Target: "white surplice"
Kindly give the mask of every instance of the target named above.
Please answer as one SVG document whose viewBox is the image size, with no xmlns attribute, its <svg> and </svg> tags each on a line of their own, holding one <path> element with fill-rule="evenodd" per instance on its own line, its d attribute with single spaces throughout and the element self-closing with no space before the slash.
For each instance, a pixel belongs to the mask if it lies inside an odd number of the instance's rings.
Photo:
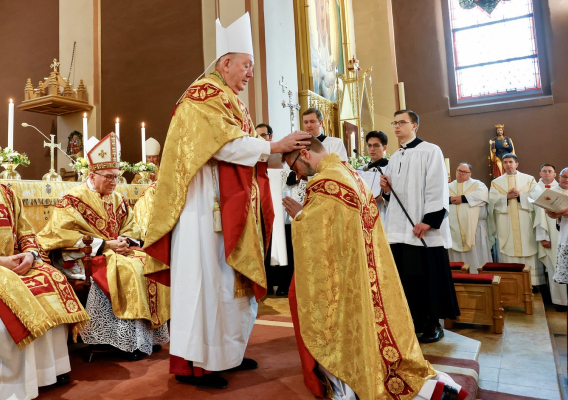
<svg viewBox="0 0 568 400">
<path fill-rule="evenodd" d="M 277 266 L 284 266 L 288 265 L 288 261 L 286 241 L 285 230 L 285 221 L 286 213 L 282 203 L 282 178 L 285 173 L 287 177 L 287 171 L 283 169 L 269 169 L 267 170 L 270 183 L 270 187 L 274 211 L 275 216 L 274 218 L 271 244 L 270 265 Z"/>
<path fill-rule="evenodd" d="M 531 267 L 531 282 L 533 286 L 545 284 L 544 271 L 536 262 L 536 256 L 538 249 L 534 232 L 534 206 L 528 199 L 536 200 L 542 191 L 532 176 L 518 172 L 513 175 L 505 174 L 492 181 L 489 196 L 488 219 L 489 223 L 490 239 L 497 241 L 499 250 L 498 261 L 506 263 L 521 263 Z M 507 199 L 507 192 L 514 187 L 520 192 L 519 198 Z"/>
<path fill-rule="evenodd" d="M 480 180 L 470 179 L 460 184 L 455 180 L 449 184 L 449 190 L 450 196 L 465 196 L 468 202 L 458 205 L 450 204 L 449 219 L 452 237 L 452 248 L 448 250 L 450 261 L 460 261 L 469 264 L 471 273 L 477 273 L 477 269 L 486 263 L 492 261 L 486 223 L 487 211 L 488 189 Z"/>
<path fill-rule="evenodd" d="M 449 193 L 447 181 L 447 173 L 443 155 L 441 150 L 437 145 L 423 141 L 414 147 L 405 149 L 400 147 L 392 156 L 385 173 L 391 180 L 393 189 L 404 206 L 415 224 L 420 223 L 426 214 L 449 209 Z M 401 243 L 416 246 L 422 246 L 421 242 L 413 233 L 413 229 L 398 202 L 391 192 L 385 220 L 385 230 L 389 243 Z M 451 248 L 452 243 L 448 217 L 445 217 L 439 229 L 429 229 L 423 237 L 428 247 L 438 247 Z"/>
<path fill-rule="evenodd" d="M 171 255 L 171 300 L 170 353 L 193 362 L 194 366 L 213 371 L 220 371 L 238 366 L 242 361 L 249 337 L 256 317 L 258 305 L 254 296 L 234 298 L 235 274 L 233 268 L 226 264 L 223 232 L 214 232 L 213 212 L 214 208 L 214 191 L 219 192 L 218 187 L 214 188 L 212 173 L 216 173 L 216 179 L 219 183 L 218 168 L 206 163 L 190 182 L 185 205 L 172 234 Z M 223 146 L 213 157 L 217 160 L 251 167 L 260 161 L 266 161 L 270 153 L 270 143 L 262 140 L 246 136 L 235 140 Z"/>
<path fill-rule="evenodd" d="M 322 144 L 328 154 L 334 153 L 338 154 L 342 161 L 348 161 L 347 151 L 343 142 L 340 138 L 326 136 Z"/>
<path fill-rule="evenodd" d="M 568 299 L 566 287 L 554 281 L 553 278 L 555 272 L 558 246 L 559 231 L 556 228 L 556 220 L 547 216 L 544 209 L 539 207 L 535 207 L 535 219 L 534 226 L 536 230 L 536 238 L 538 245 L 538 257 L 539 261 L 546 270 L 548 274 L 548 278 L 550 289 L 552 302 L 557 305 L 568 306 Z M 551 189 L 568 195 L 568 191 L 559 187 L 558 182 L 554 180 L 549 186 Z M 551 247 L 546 249 L 540 242 L 544 240 L 550 241 Z M 537 183 L 543 192 L 546 189 L 545 184 L 541 180 Z"/>
<path fill-rule="evenodd" d="M 564 284 L 568 284 L 568 218 L 564 217 L 561 217 L 560 220 L 559 241 L 558 245 L 556 265 L 556 270 L 554 276 L 554 281 L 560 283 Z M 563 287 L 565 291 L 567 287 Z"/>
<path fill-rule="evenodd" d="M 0 399 L 23 400 L 32 399 L 38 397 L 38 387 L 46 386 L 54 384 L 58 375 L 71 371 L 67 345 L 67 325 L 60 325 L 51 329 L 23 349 L 19 351 L 3 323 L 0 319 Z"/>
</svg>

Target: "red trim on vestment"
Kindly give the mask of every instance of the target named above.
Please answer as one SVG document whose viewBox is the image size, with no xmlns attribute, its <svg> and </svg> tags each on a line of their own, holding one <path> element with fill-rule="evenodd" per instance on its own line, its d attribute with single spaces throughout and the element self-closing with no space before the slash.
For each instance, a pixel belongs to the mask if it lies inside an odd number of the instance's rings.
<svg viewBox="0 0 568 400">
<path fill-rule="evenodd" d="M 16 316 L 6 304 L 0 299 L 0 318 L 6 327 L 8 332 L 16 344 L 26 338 L 30 333 L 20 320 Z"/>
<path fill-rule="evenodd" d="M 194 367 L 192 361 L 188 361 L 180 357 L 170 354 L 170 367 L 169 372 L 170 374 L 186 376 L 194 376 L 199 377 L 205 374 L 211 374 L 211 371 L 205 370 L 199 367 Z"/>
<path fill-rule="evenodd" d="M 323 384 L 316 375 L 314 371 L 317 366 L 316 362 L 307 349 L 301 336 L 299 322 L 297 307 L 297 301 L 295 287 L 295 275 L 294 273 L 288 293 L 290 308 L 298 350 L 300 356 L 305 386 L 315 395 L 321 397 L 325 397 L 325 388 Z"/>
<path fill-rule="evenodd" d="M 259 162 L 257 165 L 257 181 L 260 191 L 260 196 L 262 216 L 264 223 L 264 227 L 263 231 L 264 235 L 264 248 L 265 258 L 271 239 L 274 219 L 275 215 L 273 207 L 273 203 L 270 188 L 269 178 L 267 172 L 268 166 L 268 162 Z"/>
<path fill-rule="evenodd" d="M 103 292 L 108 299 L 111 300 L 109 287 L 107 277 L 107 268 L 106 257 L 103 255 L 99 256 L 92 257 L 92 277 L 97 285 Z"/>
<path fill-rule="evenodd" d="M 144 250 L 146 254 L 154 258 L 159 261 L 168 266 L 170 265 L 171 255 L 171 232 L 169 232 L 156 242 Z M 171 277 L 170 270 L 168 269 L 145 275 L 146 277 L 155 281 L 159 283 L 169 287 L 171 284 Z"/>
<path fill-rule="evenodd" d="M 443 394 L 444 386 L 445 388 L 445 383 L 441 381 L 437 381 L 436 384 L 435 388 L 431 397 L 431 400 L 440 400 Z"/>
</svg>

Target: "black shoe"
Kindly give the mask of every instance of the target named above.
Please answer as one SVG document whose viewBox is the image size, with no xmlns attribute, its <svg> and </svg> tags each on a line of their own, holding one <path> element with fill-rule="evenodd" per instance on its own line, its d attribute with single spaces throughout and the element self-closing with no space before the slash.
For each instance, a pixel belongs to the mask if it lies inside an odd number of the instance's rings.
<svg viewBox="0 0 568 400">
<path fill-rule="evenodd" d="M 153 353 L 158 352 L 162 350 L 162 346 L 160 345 L 153 345 L 152 347 L 152 351 Z"/>
<path fill-rule="evenodd" d="M 121 354 L 124 359 L 130 361 L 138 361 L 146 357 L 146 354 L 139 350 L 134 350 L 133 352 L 129 352 L 121 351 Z"/>
<path fill-rule="evenodd" d="M 70 377 L 68 373 L 63 373 L 65 374 L 58 375 L 56 378 L 56 383 L 53 385 L 60 386 L 61 386 L 69 384 L 71 382 Z"/>
<path fill-rule="evenodd" d="M 558 312 L 567 312 L 568 310 L 568 306 L 558 305 L 556 305 L 555 310 Z"/>
<path fill-rule="evenodd" d="M 189 384 L 198 388 L 205 389 L 224 389 L 228 387 L 228 382 L 226 380 L 216 373 L 212 373 L 210 374 L 204 374 L 203 376 L 197 377 L 190 375 L 175 375 L 175 379 L 180 382 L 184 383 Z"/>
<path fill-rule="evenodd" d="M 446 384 L 445 385 L 440 400 L 457 400 L 459 391 L 455 388 Z"/>
<path fill-rule="evenodd" d="M 227 370 L 224 372 L 231 372 L 248 370 L 252 370 L 258 368 L 258 364 L 255 360 L 247 358 L 243 358 L 243 360 L 239 366 Z"/>
<path fill-rule="evenodd" d="M 538 287 L 539 286 L 533 286 L 532 289 L 532 293 L 535 294 L 539 293 L 540 291 Z"/>
<path fill-rule="evenodd" d="M 419 342 L 424 343 L 432 343 L 437 342 L 443 338 L 444 336 L 444 332 L 442 328 L 440 327 L 436 327 L 435 329 L 427 332 L 424 332 L 422 336 L 419 338 Z"/>
</svg>

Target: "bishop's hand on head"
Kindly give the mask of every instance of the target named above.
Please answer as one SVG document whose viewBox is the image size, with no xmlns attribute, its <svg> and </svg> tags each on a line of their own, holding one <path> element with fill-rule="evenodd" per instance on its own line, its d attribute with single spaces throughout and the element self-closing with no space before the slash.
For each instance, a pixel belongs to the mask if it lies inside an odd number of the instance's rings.
<svg viewBox="0 0 568 400">
<path fill-rule="evenodd" d="M 271 154 L 276 153 L 285 153 L 290 152 L 294 150 L 300 150 L 305 148 L 310 145 L 310 141 L 312 135 L 308 133 L 300 131 L 297 131 L 286 136 L 282 139 L 278 141 L 271 142 Z"/>
</svg>

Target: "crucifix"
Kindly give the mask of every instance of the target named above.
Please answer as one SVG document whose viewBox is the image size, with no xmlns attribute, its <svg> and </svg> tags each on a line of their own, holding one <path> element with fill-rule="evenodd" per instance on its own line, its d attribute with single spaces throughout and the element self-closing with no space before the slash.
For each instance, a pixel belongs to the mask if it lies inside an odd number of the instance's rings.
<svg viewBox="0 0 568 400">
<path fill-rule="evenodd" d="M 290 90 L 291 91 L 288 91 L 289 100 L 287 104 L 284 100 L 282 103 L 283 108 L 289 108 L 290 110 L 290 115 L 291 133 L 295 132 L 294 131 L 294 110 L 298 110 L 302 107 L 298 104 L 293 102 L 292 95 L 292 91 Z"/>
<path fill-rule="evenodd" d="M 44 140 L 44 147 L 50 147 L 51 165 L 50 173 L 51 172 L 55 172 L 54 165 L 54 152 L 55 148 L 59 148 L 61 151 L 61 144 L 59 143 L 54 143 L 55 139 L 55 135 L 51 134 L 51 142 L 45 142 Z"/>
<path fill-rule="evenodd" d="M 54 72 L 57 72 L 57 69 L 60 64 L 60 63 L 56 61 L 58 60 L 54 58 L 53 61 L 53 63 L 49 66 L 54 69 Z"/>
</svg>

